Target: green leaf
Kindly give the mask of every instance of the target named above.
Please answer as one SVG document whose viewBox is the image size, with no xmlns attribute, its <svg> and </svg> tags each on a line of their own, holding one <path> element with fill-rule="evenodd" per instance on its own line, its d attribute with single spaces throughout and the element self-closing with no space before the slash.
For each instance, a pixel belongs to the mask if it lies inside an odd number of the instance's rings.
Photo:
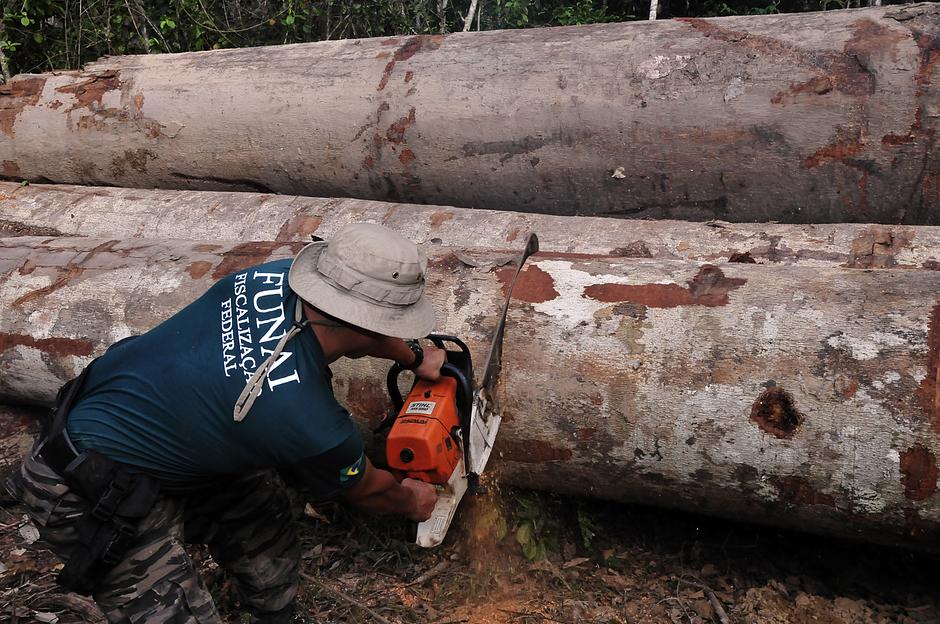
<svg viewBox="0 0 940 624">
<path fill-rule="evenodd" d="M 508 532 L 508 525 L 506 520 L 501 514 L 496 521 L 496 533 L 495 537 L 497 542 L 502 541 L 506 536 Z"/>
<path fill-rule="evenodd" d="M 526 546 L 531 545 L 533 541 L 534 528 L 531 522 L 523 522 L 516 531 L 516 539 L 519 544 L 522 545 L 525 551 Z"/>
<path fill-rule="evenodd" d="M 20 18 L 20 23 L 24 26 L 29 26 L 31 22 L 31 21 L 28 16 L 24 15 Z"/>
<path fill-rule="evenodd" d="M 44 40 L 44 38 L 42 34 L 36 31 L 33 35 L 33 40 L 38 44 L 42 44 Z"/>
<path fill-rule="evenodd" d="M 590 549 L 594 538 L 597 534 L 596 529 L 597 528 L 589 514 L 582 509 L 578 509 L 577 516 L 578 525 L 584 547 Z"/>
<path fill-rule="evenodd" d="M 533 561 L 539 558 L 539 552 L 538 543 L 528 542 L 522 545 L 523 555 L 529 560 Z"/>
<path fill-rule="evenodd" d="M 285 17 L 284 22 L 284 24 L 289 26 L 294 24 L 295 20 L 295 16 L 293 14 L 289 14 Z"/>
<path fill-rule="evenodd" d="M 545 542 L 541 541 L 537 543 L 536 548 L 534 560 L 540 560 L 547 558 L 547 547 Z"/>
</svg>

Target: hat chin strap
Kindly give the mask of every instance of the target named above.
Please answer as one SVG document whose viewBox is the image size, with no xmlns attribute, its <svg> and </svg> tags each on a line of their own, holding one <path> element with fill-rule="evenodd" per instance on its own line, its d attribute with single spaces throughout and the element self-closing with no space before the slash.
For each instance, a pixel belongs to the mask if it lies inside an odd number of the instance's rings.
<svg viewBox="0 0 940 624">
<path fill-rule="evenodd" d="M 295 308 L 295 317 L 291 327 L 282 337 L 271 354 L 256 370 L 243 389 L 235 403 L 233 415 L 235 421 L 240 422 L 245 418 L 263 388 L 263 381 L 290 339 L 301 332 L 311 322 L 305 319 L 301 321 L 303 316 L 301 300 L 298 296 Z"/>
</svg>

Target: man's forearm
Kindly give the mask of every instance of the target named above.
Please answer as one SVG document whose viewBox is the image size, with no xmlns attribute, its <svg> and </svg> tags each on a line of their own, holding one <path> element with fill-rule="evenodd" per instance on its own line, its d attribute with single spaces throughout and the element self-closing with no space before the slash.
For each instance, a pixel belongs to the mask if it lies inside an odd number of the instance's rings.
<svg viewBox="0 0 940 624">
<path fill-rule="evenodd" d="M 414 513 L 416 505 L 416 499 L 413 492 L 399 483 L 392 474 L 384 470 L 372 467 L 374 481 L 373 490 L 360 497 L 349 499 L 350 504 L 369 513 L 381 515 L 401 515 L 408 516 Z"/>
<path fill-rule="evenodd" d="M 401 484 L 391 472 L 375 467 L 367 458 L 362 480 L 344 495 L 347 502 L 367 512 L 382 515 L 399 515 L 410 516 L 414 515 L 418 507 L 418 503 L 415 493 L 412 489 Z"/>
<path fill-rule="evenodd" d="M 390 337 L 377 342 L 369 354 L 373 357 L 382 358 L 392 360 L 402 365 L 407 366 L 414 362 L 415 355 L 402 339 Z"/>
</svg>

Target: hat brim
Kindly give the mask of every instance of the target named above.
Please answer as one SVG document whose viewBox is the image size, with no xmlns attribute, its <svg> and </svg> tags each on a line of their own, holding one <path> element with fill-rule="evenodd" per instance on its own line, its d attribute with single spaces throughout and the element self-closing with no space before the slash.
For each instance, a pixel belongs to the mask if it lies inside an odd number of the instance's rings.
<svg viewBox="0 0 940 624">
<path fill-rule="evenodd" d="M 335 287 L 324 279 L 317 269 L 319 258 L 328 245 L 327 241 L 319 241 L 307 245 L 300 251 L 291 264 L 288 277 L 289 286 L 299 296 L 308 303 L 329 315 L 361 328 L 384 335 L 407 339 L 424 337 L 433 331 L 435 324 L 435 312 L 427 298 L 423 296 L 415 303 L 407 306 L 385 306 L 359 298 Z"/>
</svg>

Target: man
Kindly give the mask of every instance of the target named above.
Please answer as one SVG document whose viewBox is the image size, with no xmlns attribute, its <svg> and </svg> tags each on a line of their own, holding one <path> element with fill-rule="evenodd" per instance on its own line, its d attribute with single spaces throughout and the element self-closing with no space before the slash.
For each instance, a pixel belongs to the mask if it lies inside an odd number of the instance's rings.
<svg viewBox="0 0 940 624">
<path fill-rule="evenodd" d="M 213 623 L 221 620 L 183 547 L 184 541 L 207 543 L 214 558 L 231 577 L 256 622 L 294 622 L 299 549 L 292 527 L 291 506 L 280 476 L 298 483 L 315 500 L 338 497 L 370 513 L 402 515 L 418 522 L 429 517 L 438 496 L 432 485 L 407 479 L 399 483 L 389 472 L 376 468 L 365 458 L 360 433 L 333 396 L 328 365 L 340 358 L 371 356 L 394 360 L 430 380 L 438 379 L 445 352 L 402 340 L 426 336 L 434 327 L 434 312 L 424 295 L 425 257 L 415 245 L 380 225 L 357 224 L 344 227 L 331 241 L 308 244 L 294 259 L 269 262 L 223 278 L 199 299 L 148 333 L 113 345 L 79 380 L 62 390 L 55 423 L 43 435 L 6 487 L 25 505 L 45 541 L 68 562 L 59 579 L 68 586 L 91 594 L 112 623 Z"/>
</svg>

